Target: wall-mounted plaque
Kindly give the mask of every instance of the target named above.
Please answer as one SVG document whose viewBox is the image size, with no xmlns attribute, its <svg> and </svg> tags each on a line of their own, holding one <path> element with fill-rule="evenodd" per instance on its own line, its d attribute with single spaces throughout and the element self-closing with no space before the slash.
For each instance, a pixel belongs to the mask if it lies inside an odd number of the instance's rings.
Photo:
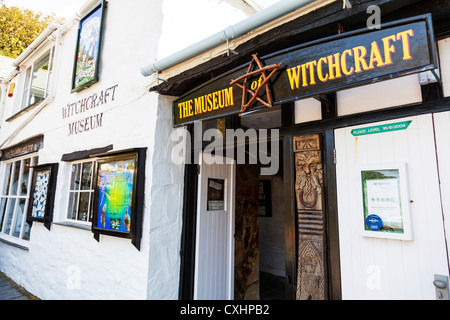
<svg viewBox="0 0 450 320">
<path fill-rule="evenodd" d="M 406 166 L 403 164 L 395 165 L 382 165 L 360 170 L 363 204 L 363 220 L 364 226 L 363 231 L 365 236 L 380 237 L 385 238 L 407 240 L 412 240 L 407 182 L 406 181 Z"/>
</svg>

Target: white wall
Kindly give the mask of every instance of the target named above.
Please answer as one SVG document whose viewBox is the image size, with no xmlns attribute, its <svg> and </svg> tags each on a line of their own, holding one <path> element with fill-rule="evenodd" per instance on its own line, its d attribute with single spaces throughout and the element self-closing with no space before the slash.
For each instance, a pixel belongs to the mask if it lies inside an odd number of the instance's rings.
<svg viewBox="0 0 450 320">
<path fill-rule="evenodd" d="M 360 113 L 385 108 L 422 102 L 422 97 L 418 74 L 413 75 L 405 76 L 372 84 L 362 86 L 337 92 L 337 96 L 338 116 Z"/>
<path fill-rule="evenodd" d="M 77 31 L 77 23 L 67 32 L 61 42 L 60 57 L 55 63 L 55 73 L 57 85 L 55 99 L 13 138 L 9 145 L 17 143 L 37 134 L 44 133 L 44 147 L 39 151 L 40 163 L 60 162 L 54 214 L 54 223 L 49 231 L 36 221 L 31 229 L 30 241 L 25 243 L 28 251 L 0 242 L 0 269 L 14 280 L 41 299 L 141 299 L 152 298 L 147 291 L 147 283 L 149 259 L 157 266 L 162 267 L 163 263 L 176 264 L 176 261 L 160 261 L 169 257 L 148 256 L 160 244 L 150 240 L 150 216 L 155 219 L 160 213 L 156 210 L 152 215 L 150 209 L 150 197 L 152 185 L 152 160 L 158 105 L 158 94 L 148 92 L 149 80 L 140 75 L 139 68 L 157 55 L 159 37 L 163 18 L 161 14 L 162 1 L 137 1 L 133 7 L 121 0 L 109 0 L 103 34 L 99 82 L 78 93 L 71 93 L 71 81 Z M 115 150 L 137 147 L 148 147 L 146 170 L 143 233 L 140 252 L 133 246 L 130 240 L 101 235 L 99 243 L 94 239 L 91 231 L 61 225 L 56 223 L 64 222 L 67 210 L 70 164 L 61 162 L 61 156 L 66 153 L 102 147 L 113 143 Z M 108 102 L 88 111 L 63 119 L 61 108 L 113 87 L 115 88 L 113 101 L 111 89 Z M 69 123 L 103 112 L 102 126 L 87 132 L 69 135 Z M 0 135 L 0 142 L 28 118 L 35 108 L 5 124 Z M 5 111 L 6 118 L 18 110 L 12 110 L 14 103 L 11 98 Z M 15 98 L 20 99 L 20 91 L 16 87 Z M 170 272 L 169 277 L 179 276 L 177 272 Z M 176 204 L 179 196 L 175 195 L 172 200 Z M 177 298 L 173 293 L 165 297 Z M 175 235 L 172 242 L 179 244 Z M 14 238 L 8 241 L 17 242 Z"/>
<path fill-rule="evenodd" d="M 148 299 L 178 299 L 180 265 L 180 251 L 182 224 L 182 203 L 184 191 L 184 164 L 172 161 L 172 149 L 177 142 L 171 140 L 171 135 L 174 130 L 172 124 L 172 97 L 160 96 L 156 117 L 154 152 L 152 156 L 152 187 L 147 198 L 151 213 L 150 218 L 149 241 L 150 245 L 148 279 Z"/>
<path fill-rule="evenodd" d="M 446 242 L 449 243 L 450 237 L 449 230 L 450 232 L 450 219 L 449 215 L 450 201 L 450 167 L 447 165 L 450 160 L 450 146 L 448 142 L 450 134 L 450 111 L 446 111 L 433 114 L 434 127 L 435 133 L 437 156 L 437 160 L 439 173 L 442 206 L 443 210 L 443 216 Z M 449 249 L 447 245 L 447 257 L 449 257 Z"/>
</svg>

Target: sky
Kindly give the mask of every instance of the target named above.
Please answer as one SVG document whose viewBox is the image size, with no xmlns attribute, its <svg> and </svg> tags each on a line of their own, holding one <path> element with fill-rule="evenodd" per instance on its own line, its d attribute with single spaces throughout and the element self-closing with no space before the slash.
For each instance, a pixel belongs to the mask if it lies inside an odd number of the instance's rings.
<svg viewBox="0 0 450 320">
<path fill-rule="evenodd" d="M 41 12 L 46 15 L 53 13 L 58 17 L 67 18 L 73 15 L 87 0 L 4 0 L 4 4 L 9 7 L 10 6 L 15 6 L 24 9 L 29 9 L 36 12 Z M 279 0 L 253 0 L 263 7 L 267 7 Z"/>
</svg>

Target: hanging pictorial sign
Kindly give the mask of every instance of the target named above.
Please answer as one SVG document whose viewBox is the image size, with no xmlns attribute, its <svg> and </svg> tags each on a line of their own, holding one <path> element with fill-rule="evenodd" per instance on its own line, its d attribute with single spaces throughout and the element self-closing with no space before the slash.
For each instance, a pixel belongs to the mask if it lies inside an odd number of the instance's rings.
<svg viewBox="0 0 450 320">
<path fill-rule="evenodd" d="M 380 164 L 360 169 L 360 179 L 362 195 L 363 225 L 363 236 L 405 240 L 412 240 L 411 221 L 409 206 L 409 197 L 407 180 L 406 175 L 406 164 Z"/>
<path fill-rule="evenodd" d="M 262 57 L 254 54 L 251 61 L 247 64 L 215 78 L 174 101 L 173 106 L 174 126 L 184 125 L 196 121 L 223 117 L 263 107 L 327 93 L 337 90 L 361 85 L 436 68 L 436 52 L 431 15 L 426 15 L 382 25 L 381 30 L 374 31 L 363 29 L 323 39 L 291 48 Z"/>
</svg>

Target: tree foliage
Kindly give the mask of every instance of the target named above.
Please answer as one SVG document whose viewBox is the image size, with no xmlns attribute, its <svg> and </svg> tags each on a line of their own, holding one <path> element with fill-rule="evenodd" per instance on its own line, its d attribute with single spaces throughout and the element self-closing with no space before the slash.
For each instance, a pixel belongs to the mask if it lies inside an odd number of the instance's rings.
<svg viewBox="0 0 450 320">
<path fill-rule="evenodd" d="M 0 1 L 0 55 L 15 58 L 29 45 L 35 40 L 35 39 L 48 25 L 51 21 L 61 22 L 62 20 L 54 15 L 44 15 L 40 12 L 34 12 L 28 9 L 20 9 L 16 7 L 7 7 Z"/>
</svg>

